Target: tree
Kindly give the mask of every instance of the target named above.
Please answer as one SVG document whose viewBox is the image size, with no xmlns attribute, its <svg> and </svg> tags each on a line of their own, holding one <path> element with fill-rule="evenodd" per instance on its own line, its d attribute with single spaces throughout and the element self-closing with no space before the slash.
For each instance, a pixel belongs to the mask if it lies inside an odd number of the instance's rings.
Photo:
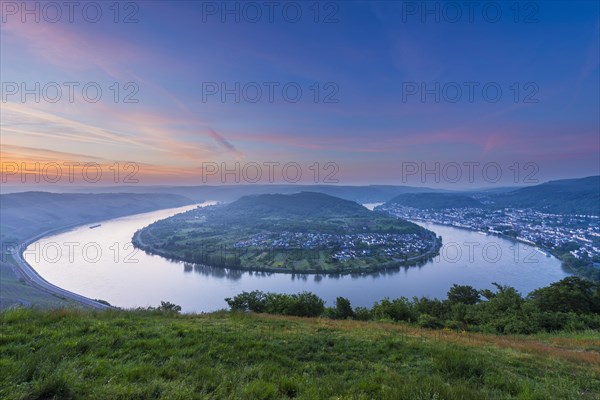
<svg viewBox="0 0 600 400">
<path fill-rule="evenodd" d="M 600 298 L 598 295 L 600 289 L 600 285 L 588 280 L 573 276 L 571 276 L 554 283 L 547 287 L 538 289 L 530 293 L 528 299 L 532 300 L 541 311 L 546 312 L 564 312 L 587 313 L 600 313 Z"/>
<path fill-rule="evenodd" d="M 180 313 L 181 309 L 183 309 L 179 305 L 166 301 L 161 301 L 161 304 L 157 309 L 161 311 Z"/>
<path fill-rule="evenodd" d="M 362 321 L 367 321 L 372 319 L 372 317 L 371 310 L 365 307 L 356 307 L 354 311 L 355 319 Z"/>
<path fill-rule="evenodd" d="M 292 295 L 293 300 L 290 309 L 290 315 L 302 316 L 309 317 L 316 317 L 322 315 L 324 311 L 325 307 L 325 302 L 315 294 L 308 292 L 303 292 L 296 295 Z"/>
<path fill-rule="evenodd" d="M 385 298 L 379 302 L 375 303 L 372 309 L 372 315 L 377 319 L 390 319 L 396 321 L 416 321 L 417 317 L 409 300 L 405 297 L 402 297 L 392 300 Z"/>
<path fill-rule="evenodd" d="M 480 301 L 480 294 L 476 289 L 471 286 L 467 285 L 460 285 L 454 284 L 451 288 L 447 293 L 447 297 L 449 302 L 454 304 L 459 303 L 470 305 L 474 305 Z"/>
<path fill-rule="evenodd" d="M 447 318 L 448 314 L 451 309 L 451 304 L 447 301 L 442 301 L 438 299 L 430 299 L 423 297 L 420 298 L 414 297 L 412 302 L 414 309 L 417 314 L 428 314 L 439 319 L 443 320 Z"/>
<path fill-rule="evenodd" d="M 351 306 L 351 302 L 346 298 L 342 297 L 336 297 L 336 303 L 334 313 L 335 318 L 339 319 L 343 319 L 354 318 L 355 314 Z"/>
<path fill-rule="evenodd" d="M 226 298 L 225 300 L 233 311 L 249 311 L 256 312 L 260 313 L 265 311 L 266 304 L 266 300 L 267 296 L 261 291 L 256 290 L 251 292 L 243 292 L 237 295 L 233 298 Z"/>
</svg>

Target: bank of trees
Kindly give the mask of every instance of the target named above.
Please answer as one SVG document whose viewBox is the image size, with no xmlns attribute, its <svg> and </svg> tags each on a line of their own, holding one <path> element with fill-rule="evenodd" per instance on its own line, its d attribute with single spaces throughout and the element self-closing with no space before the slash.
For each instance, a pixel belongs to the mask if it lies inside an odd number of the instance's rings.
<svg viewBox="0 0 600 400">
<path fill-rule="evenodd" d="M 251 311 L 261 313 L 289 315 L 297 316 L 314 317 L 323 315 L 325 311 L 325 302 L 320 298 L 314 294 L 309 292 L 304 292 L 297 294 L 264 293 L 261 291 L 253 291 L 251 292 L 243 292 L 233 298 L 226 298 L 225 300 L 233 311 Z"/>
<path fill-rule="evenodd" d="M 324 301 L 314 294 L 307 292 L 291 295 L 286 294 L 264 293 L 260 291 L 246 292 L 225 300 L 233 311 L 247 311 L 265 313 L 313 317 L 318 316 L 339 319 L 402 321 L 433 329 L 440 329 L 444 328 L 505 334 L 526 334 L 570 330 L 600 329 L 600 283 L 576 277 L 568 277 L 560 281 L 534 291 L 525 297 L 511 287 L 493 283 L 494 289 L 477 290 L 468 285 L 453 285 L 448 292 L 445 300 L 422 298 L 414 298 L 410 300 L 404 297 L 393 299 L 386 298 L 374 304 L 371 308 L 360 307 L 352 308 L 349 299 L 338 297 L 333 307 L 325 307 Z"/>
</svg>

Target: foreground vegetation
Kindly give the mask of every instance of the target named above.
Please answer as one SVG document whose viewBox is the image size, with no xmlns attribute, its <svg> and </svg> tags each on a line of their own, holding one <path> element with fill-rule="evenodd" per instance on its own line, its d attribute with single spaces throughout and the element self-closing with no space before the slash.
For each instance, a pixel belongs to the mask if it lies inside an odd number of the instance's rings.
<svg viewBox="0 0 600 400">
<path fill-rule="evenodd" d="M 296 398 L 301 399 L 335 398 L 356 399 L 384 398 L 410 399 L 595 399 L 600 395 L 600 343 L 596 332 L 520 337 L 436 331 L 400 324 L 220 312 L 207 315 L 184 315 L 163 311 L 108 311 L 98 312 L 70 310 L 39 311 L 21 308 L 3 312 L 0 342 L 0 398 L 13 399 L 190 399 L 219 398 L 272 399 Z"/>
<path fill-rule="evenodd" d="M 593 330 L 600 330 L 600 283 L 576 277 L 567 277 L 560 281 L 532 292 L 525 298 L 512 287 L 495 284 L 497 291 L 487 289 L 479 291 L 468 285 L 455 285 L 448 291 L 446 300 L 422 298 L 415 298 L 411 301 L 403 297 L 391 300 L 387 298 L 375 303 L 371 309 L 363 307 L 352 308 L 349 300 L 339 296 L 334 307 L 326 308 L 324 301 L 314 294 L 307 292 L 292 295 L 272 293 L 264 293 L 260 291 L 244 292 L 226 301 L 233 311 L 239 311 L 312 317 L 322 316 L 337 319 L 376 320 L 401 321 L 417 324 L 422 328 L 463 330 L 502 334 L 529 334 L 542 332 Z"/>
</svg>

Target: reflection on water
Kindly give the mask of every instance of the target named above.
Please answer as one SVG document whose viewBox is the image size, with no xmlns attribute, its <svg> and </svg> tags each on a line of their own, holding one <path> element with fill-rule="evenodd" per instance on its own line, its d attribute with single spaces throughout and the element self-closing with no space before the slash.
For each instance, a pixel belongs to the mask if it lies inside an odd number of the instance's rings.
<svg viewBox="0 0 600 400">
<path fill-rule="evenodd" d="M 56 285 L 92 298 L 104 299 L 117 306 L 126 307 L 157 305 L 164 299 L 180 305 L 187 312 L 210 311 L 226 307 L 224 299 L 243 291 L 258 290 L 291 293 L 311 291 L 322 297 L 330 306 L 338 295 L 349 298 L 354 306 L 371 306 L 374 301 L 387 297 L 412 296 L 443 297 L 453 283 L 468 284 L 480 289 L 491 287 L 491 281 L 512 286 L 524 293 L 561 279 L 567 275 L 556 258 L 544 256 L 533 247 L 499 238 L 461 229 L 427 223 L 418 223 L 444 237 L 439 257 L 415 266 L 390 268 L 369 274 L 329 275 L 318 274 L 314 275 L 283 273 L 242 271 L 170 260 L 132 248 L 131 238 L 136 230 L 153 222 L 192 208 L 188 207 L 158 211 L 111 220 L 94 229 L 85 226 L 41 240 L 29 246 L 25 254 L 26 260 L 46 279 Z"/>
<path fill-rule="evenodd" d="M 307 280 L 312 279 L 316 282 L 320 282 L 323 278 L 336 280 L 343 278 L 360 279 L 366 277 L 374 278 L 392 276 L 402 271 L 406 272 L 407 270 L 416 268 L 419 269 L 428 263 L 428 261 L 420 261 L 410 266 L 389 267 L 378 271 L 365 273 L 351 273 L 341 274 L 337 273 L 325 274 L 278 273 L 267 271 L 247 271 L 236 269 L 216 267 L 202 264 L 196 264 L 171 260 L 167 260 L 172 263 L 181 265 L 184 273 L 189 273 L 194 272 L 212 278 L 235 280 L 241 279 L 243 275 L 262 277 L 270 277 L 274 275 L 286 275 L 290 277 L 292 281 L 298 279 Z"/>
</svg>

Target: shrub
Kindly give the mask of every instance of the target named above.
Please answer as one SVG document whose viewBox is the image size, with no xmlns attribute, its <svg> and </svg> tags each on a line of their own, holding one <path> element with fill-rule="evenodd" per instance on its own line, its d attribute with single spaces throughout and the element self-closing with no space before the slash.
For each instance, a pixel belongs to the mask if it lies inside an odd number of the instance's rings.
<svg viewBox="0 0 600 400">
<path fill-rule="evenodd" d="M 291 295 L 291 299 L 289 311 L 289 315 L 301 316 L 310 317 L 314 317 L 322 315 L 324 311 L 324 301 L 316 295 L 312 293 L 308 292 L 303 292 L 296 295 Z"/>
<path fill-rule="evenodd" d="M 161 311 L 169 312 L 180 313 L 182 308 L 178 305 L 167 301 L 161 301 L 161 304 L 157 309 Z"/>
<path fill-rule="evenodd" d="M 416 321 L 415 313 L 413 311 L 411 303 L 404 297 L 400 297 L 400 298 L 392 300 L 388 298 L 383 299 L 381 302 L 373 304 L 372 315 L 377 319 L 390 319 L 396 321 Z"/>
<path fill-rule="evenodd" d="M 418 324 L 420 327 L 432 329 L 441 329 L 444 325 L 436 318 L 430 315 L 425 313 L 426 314 L 420 314 L 418 320 Z"/>
<path fill-rule="evenodd" d="M 364 307 L 357 307 L 354 309 L 355 319 L 357 320 L 364 321 L 371 320 L 372 318 L 371 312 L 368 308 Z"/>
<path fill-rule="evenodd" d="M 437 318 L 444 319 L 447 315 L 449 310 L 448 303 L 437 299 L 429 299 L 424 297 L 420 298 L 413 297 L 413 305 L 414 311 L 418 314 L 423 314 L 425 313 L 433 316 Z"/>
<path fill-rule="evenodd" d="M 288 294 L 264 293 L 260 291 L 253 291 L 251 292 L 243 292 L 233 298 L 226 298 L 225 300 L 233 311 L 241 311 L 264 312 L 272 314 L 278 314 L 299 316 L 314 317 L 322 315 L 325 312 L 324 301 L 314 294 L 309 292 L 303 292 L 299 294 L 288 295 Z"/>
<path fill-rule="evenodd" d="M 251 292 L 243 292 L 237 295 L 233 298 L 226 298 L 225 300 L 233 311 L 250 311 L 260 313 L 265 311 L 266 303 L 266 295 L 261 291 L 256 290 Z"/>
</svg>

